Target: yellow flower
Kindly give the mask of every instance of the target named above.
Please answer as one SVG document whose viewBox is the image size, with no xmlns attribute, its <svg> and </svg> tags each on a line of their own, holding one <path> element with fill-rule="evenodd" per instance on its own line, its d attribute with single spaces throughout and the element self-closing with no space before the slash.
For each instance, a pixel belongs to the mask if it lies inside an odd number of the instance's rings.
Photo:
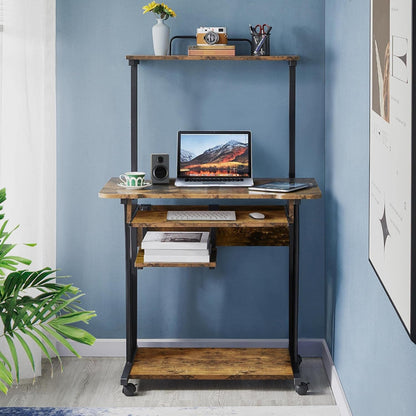
<svg viewBox="0 0 416 416">
<path fill-rule="evenodd" d="M 144 14 L 153 10 L 157 5 L 158 4 L 154 1 L 153 1 L 147 5 L 143 6 L 142 10 L 143 9 L 144 10 L 143 14 Z"/>
<path fill-rule="evenodd" d="M 156 1 L 153 1 L 148 4 L 142 7 L 143 11 L 143 14 L 150 12 L 152 12 L 160 16 L 161 18 L 166 20 L 169 17 L 176 17 L 176 13 L 171 9 L 164 3 L 156 3 Z"/>
</svg>

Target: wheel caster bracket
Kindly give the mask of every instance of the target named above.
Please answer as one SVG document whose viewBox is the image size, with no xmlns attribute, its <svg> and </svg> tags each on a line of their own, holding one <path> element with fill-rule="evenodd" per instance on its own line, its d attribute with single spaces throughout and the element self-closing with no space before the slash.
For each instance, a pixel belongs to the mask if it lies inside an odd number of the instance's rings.
<svg viewBox="0 0 416 416">
<path fill-rule="evenodd" d="M 295 384 L 295 391 L 300 395 L 306 395 L 308 391 L 309 385 L 311 383 L 300 381 L 302 382 L 296 383 Z"/>
<path fill-rule="evenodd" d="M 136 391 L 136 386 L 132 383 L 128 383 L 128 384 L 123 386 L 122 389 L 123 394 L 124 394 L 127 396 L 134 396 Z"/>
</svg>

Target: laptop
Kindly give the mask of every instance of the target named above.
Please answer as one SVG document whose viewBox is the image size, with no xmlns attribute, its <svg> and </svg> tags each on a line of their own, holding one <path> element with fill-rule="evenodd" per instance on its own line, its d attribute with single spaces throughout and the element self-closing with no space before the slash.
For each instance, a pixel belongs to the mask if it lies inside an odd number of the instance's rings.
<svg viewBox="0 0 416 416">
<path fill-rule="evenodd" d="M 181 187 L 198 187 L 217 186 L 244 187 L 253 186 L 252 172 L 251 141 L 251 131 L 178 131 L 177 178 L 174 185 Z"/>
</svg>

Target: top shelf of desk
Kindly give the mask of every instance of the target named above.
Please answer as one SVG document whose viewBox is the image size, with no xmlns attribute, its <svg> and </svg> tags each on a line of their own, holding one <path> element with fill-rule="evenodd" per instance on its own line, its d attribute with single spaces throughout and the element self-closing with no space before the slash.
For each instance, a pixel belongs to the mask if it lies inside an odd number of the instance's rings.
<svg viewBox="0 0 416 416">
<path fill-rule="evenodd" d="M 288 193 L 262 192 L 250 191 L 244 187 L 176 187 L 172 178 L 169 185 L 155 185 L 141 190 L 127 189 L 118 185 L 120 182 L 119 178 L 111 178 L 104 186 L 99 193 L 99 198 L 126 199 L 140 199 L 144 198 L 151 199 L 232 199 L 249 200 L 249 199 L 258 200 L 274 199 L 285 200 L 319 199 L 322 195 L 320 190 L 314 178 L 297 178 L 298 180 L 308 182 L 312 185 L 310 188 Z M 286 177 L 281 179 L 254 179 L 255 185 L 273 181 L 287 181 Z"/>
<path fill-rule="evenodd" d="M 196 61 L 211 60 L 234 61 L 263 61 L 267 62 L 274 61 L 299 61 L 299 55 L 289 55 L 267 56 L 244 56 L 240 55 L 236 56 L 198 56 L 176 55 L 159 56 L 149 55 L 127 55 L 126 59 L 130 61 L 173 61 L 177 60 L 186 61 Z"/>
</svg>

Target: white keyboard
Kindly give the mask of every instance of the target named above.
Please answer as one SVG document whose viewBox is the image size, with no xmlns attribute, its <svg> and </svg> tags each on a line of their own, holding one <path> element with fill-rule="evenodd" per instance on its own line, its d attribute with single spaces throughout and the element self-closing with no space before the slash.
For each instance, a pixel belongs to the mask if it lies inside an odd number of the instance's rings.
<svg viewBox="0 0 416 416">
<path fill-rule="evenodd" d="M 236 221 L 236 216 L 235 211 L 167 211 L 167 220 L 176 221 Z"/>
</svg>

